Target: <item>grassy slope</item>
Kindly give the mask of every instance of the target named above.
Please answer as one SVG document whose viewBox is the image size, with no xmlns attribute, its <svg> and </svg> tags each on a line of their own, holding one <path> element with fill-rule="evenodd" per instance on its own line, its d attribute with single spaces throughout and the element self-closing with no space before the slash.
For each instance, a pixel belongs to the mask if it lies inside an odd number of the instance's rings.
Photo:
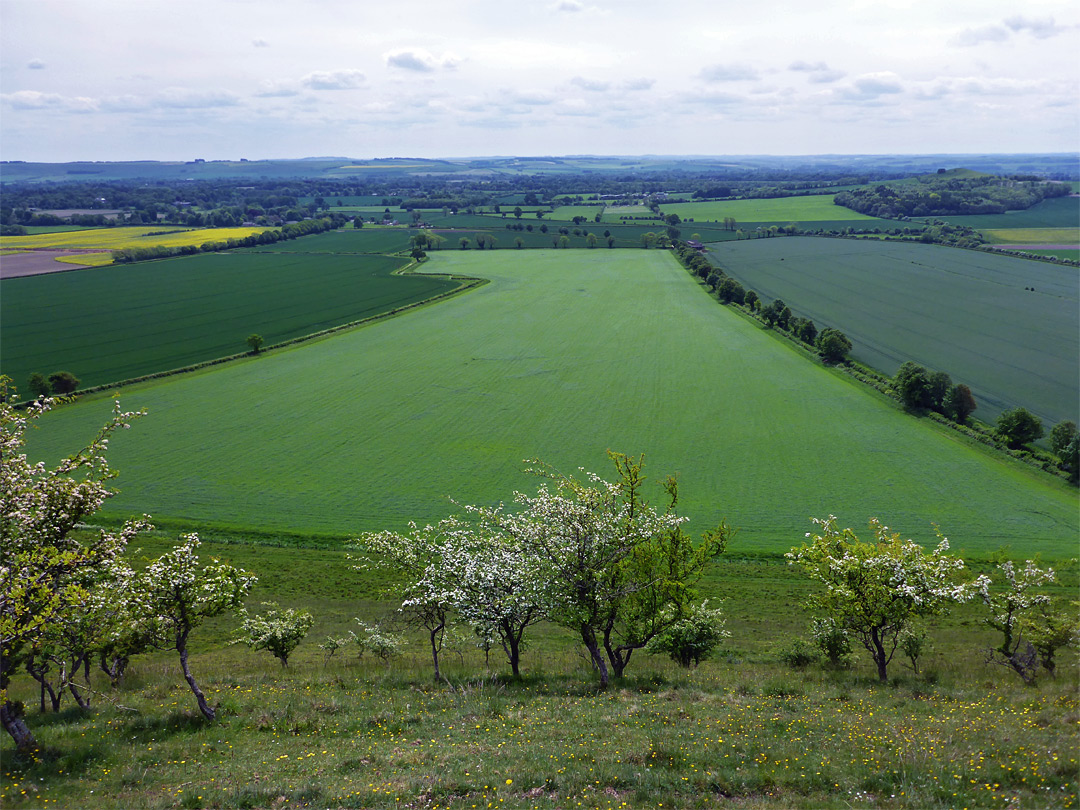
<svg viewBox="0 0 1080 810">
<path fill-rule="evenodd" d="M 1 308 L 3 369 L 21 389 L 32 372 L 48 374 L 59 369 L 70 370 L 85 387 L 122 380 L 246 351 L 246 335 L 260 333 L 268 345 L 390 310 L 452 288 L 454 284 L 440 279 L 390 275 L 408 260 L 382 256 L 310 256 L 240 253 L 201 255 L 133 265 L 4 280 Z"/>
<path fill-rule="evenodd" d="M 1050 423 L 1077 418 L 1077 391 L 1080 386 L 1078 334 L 1080 298 L 1075 269 L 1015 258 L 937 246 L 807 238 L 788 238 L 712 245 L 710 257 L 746 285 L 768 298 L 782 297 L 797 314 L 840 328 L 853 339 L 854 357 L 890 375 L 907 359 L 948 372 L 955 381 L 970 385 L 980 406 L 975 416 L 991 423 L 1002 410 L 1022 405 Z M 1031 285 L 1038 292 L 1024 292 Z"/>
<path fill-rule="evenodd" d="M 664 252 L 575 251 L 546 251 L 442 252 L 431 269 L 489 277 L 494 283 L 429 309 L 322 341 L 218 369 L 139 387 L 124 397 L 126 407 L 147 406 L 152 414 L 112 444 L 123 493 L 109 505 L 113 513 L 143 512 L 198 522 L 345 534 L 435 519 L 448 511 L 447 497 L 488 504 L 509 497 L 512 489 L 536 485 L 520 473 L 521 459 L 538 456 L 568 470 L 581 465 L 606 474 L 606 449 L 646 453 L 652 474 L 681 473 L 684 511 L 699 531 L 724 516 L 741 529 L 741 547 L 788 548 L 809 528 L 808 517 L 836 512 L 845 523 L 860 525 L 876 514 L 901 531 L 926 539 L 935 520 L 960 548 L 987 550 L 1003 544 L 1057 556 L 1072 553 L 1077 531 L 1075 493 L 998 462 L 896 411 L 847 380 L 813 364 L 715 303 Z M 37 452 L 50 455 L 71 449 L 104 420 L 109 401 L 83 402 L 51 415 L 46 429 L 34 438 Z"/>
</svg>

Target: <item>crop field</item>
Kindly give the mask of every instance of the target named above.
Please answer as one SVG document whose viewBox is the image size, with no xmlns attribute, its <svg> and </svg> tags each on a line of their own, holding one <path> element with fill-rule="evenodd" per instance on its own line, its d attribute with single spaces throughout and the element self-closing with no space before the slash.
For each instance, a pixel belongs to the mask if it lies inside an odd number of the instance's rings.
<svg viewBox="0 0 1080 810">
<path fill-rule="evenodd" d="M 566 205 L 557 207 L 551 213 L 547 215 L 551 220 L 566 221 L 572 221 L 575 216 L 581 216 L 586 218 L 588 223 L 592 224 L 597 213 L 603 214 L 604 206 L 598 205 Z"/>
<path fill-rule="evenodd" d="M 82 266 L 97 267 L 101 267 L 112 264 L 112 256 L 111 252 L 94 252 L 90 253 L 82 253 L 75 255 L 58 256 L 55 260 L 57 262 Z"/>
<path fill-rule="evenodd" d="M 1017 553 L 1072 554 L 1078 529 L 1074 490 L 1036 473 L 1006 465 L 882 401 L 843 376 L 809 362 L 757 326 L 718 306 L 665 251 L 577 251 L 569 262 L 564 251 L 441 251 L 426 265 L 430 270 L 489 278 L 490 284 L 414 313 L 240 363 L 132 387 L 123 397 L 126 408 L 148 407 L 150 415 L 112 442 L 122 493 L 106 507 L 113 516 L 145 512 L 177 522 L 344 536 L 366 529 L 403 528 L 408 520 L 433 521 L 451 510 L 448 496 L 466 503 L 496 503 L 538 483 L 521 472 L 523 458 L 540 457 L 566 471 L 582 466 L 606 475 L 608 449 L 646 454 L 651 475 L 681 474 L 683 510 L 697 532 L 725 517 L 739 529 L 738 548 L 787 549 L 800 540 L 812 517 L 836 513 L 844 523 L 860 526 L 872 515 L 921 540 L 932 539 L 931 521 L 939 524 L 957 549 L 984 552 L 1009 543 Z M 109 412 L 109 398 L 93 396 L 48 416 L 43 430 L 32 437 L 34 454 L 51 458 L 80 445 Z"/>
<path fill-rule="evenodd" d="M 740 223 L 748 222 L 785 224 L 789 222 L 810 223 L 821 221 L 842 221 L 855 226 L 860 222 L 875 221 L 873 218 L 834 204 L 830 194 L 769 199 L 678 203 L 662 205 L 662 212 L 666 215 L 674 213 L 684 220 L 691 218 L 695 220 L 721 221 L 726 217 L 733 217 Z"/>
<path fill-rule="evenodd" d="M 1046 228 L 1072 228 L 1075 232 L 1080 226 L 1080 197 L 1070 196 L 1044 200 L 1029 209 L 998 214 L 940 217 L 952 224 L 965 225 L 977 229 Z"/>
<path fill-rule="evenodd" d="M 1080 286 L 1075 269 L 1022 259 L 932 245 L 791 237 L 779 239 L 732 242 L 711 246 L 710 259 L 768 300 L 781 297 L 797 314 L 844 331 L 854 343 L 853 357 L 891 376 L 906 359 L 949 373 L 954 381 L 969 384 L 979 405 L 974 417 L 992 423 L 1001 411 L 1021 404 L 1050 424 L 1066 419 L 1077 421 L 1080 384 L 1079 324 Z"/>
<path fill-rule="evenodd" d="M 407 260 L 381 256 L 327 256 L 314 259 L 305 255 L 234 253 L 201 255 L 130 265 L 4 280 L 0 308 L 0 368 L 24 391 L 30 374 L 68 370 L 80 379 L 83 388 L 171 369 L 247 351 L 245 340 L 250 333 L 260 333 L 268 345 L 392 310 L 453 288 L 456 284 L 433 276 L 392 276 Z"/>
<path fill-rule="evenodd" d="M 368 227 L 360 229 L 346 229 L 305 236 L 297 240 L 285 240 L 248 249 L 252 252 L 267 253 L 312 253 L 381 254 L 408 250 L 410 237 L 415 231 L 403 228 Z"/>
<path fill-rule="evenodd" d="M 1080 240 L 1080 228 L 1010 228 L 1006 229 L 987 229 L 983 231 L 990 243 L 1027 244 L 1077 244 Z"/>
<path fill-rule="evenodd" d="M 177 231 L 175 226 L 156 227 L 152 226 L 123 226 L 76 231 L 68 231 L 21 236 L 3 237 L 0 242 L 5 248 L 18 249 L 85 249 L 98 248 L 108 250 L 136 247 L 176 247 L 236 239 L 263 232 L 268 228 L 258 227 L 216 228 Z"/>
</svg>

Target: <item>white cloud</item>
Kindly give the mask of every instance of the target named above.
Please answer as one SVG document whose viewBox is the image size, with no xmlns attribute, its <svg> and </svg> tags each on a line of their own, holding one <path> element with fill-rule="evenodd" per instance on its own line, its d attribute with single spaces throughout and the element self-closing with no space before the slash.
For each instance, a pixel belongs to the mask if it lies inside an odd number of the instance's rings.
<svg viewBox="0 0 1080 810">
<path fill-rule="evenodd" d="M 43 69 L 47 66 L 44 61 L 40 59 L 31 59 L 27 64 L 27 68 L 33 70 L 39 70 Z"/>
<path fill-rule="evenodd" d="M 411 49 L 402 49 L 390 52 L 385 55 L 385 61 L 388 66 L 418 72 L 433 72 L 439 69 L 453 69 L 457 67 L 461 60 L 452 54 L 443 54 L 440 58 L 423 49 L 413 48 Z"/>
<path fill-rule="evenodd" d="M 949 41 L 950 45 L 965 47 L 975 46 L 987 42 L 1003 42 L 1018 34 L 1027 33 L 1037 39 L 1047 39 L 1063 33 L 1072 26 L 1059 26 L 1052 17 L 1036 19 L 1015 15 L 1004 20 L 999 24 L 989 24 L 976 28 L 967 28 L 952 37 Z"/>
<path fill-rule="evenodd" d="M 570 80 L 570 83 L 584 90 L 592 92 L 605 92 L 609 90 L 611 86 L 609 82 L 590 80 L 580 76 L 576 76 Z"/>
<path fill-rule="evenodd" d="M 809 63 L 801 60 L 789 65 L 788 70 L 792 71 L 805 73 L 809 82 L 816 83 L 831 83 L 846 77 L 846 72 L 832 69 L 824 62 Z"/>
<path fill-rule="evenodd" d="M 1065 27 L 1058 26 L 1052 17 L 1041 19 L 1028 19 L 1017 15 L 1004 20 L 1005 26 L 1015 32 L 1027 31 L 1038 39 L 1044 39 L 1055 36 L 1065 31 Z"/>
<path fill-rule="evenodd" d="M 299 95 L 299 90 L 296 82 L 292 81 L 283 81 L 267 79 L 261 82 L 260 89 L 256 91 L 255 95 L 259 97 L 289 97 Z"/>
<path fill-rule="evenodd" d="M 711 82 L 746 81 L 758 79 L 760 74 L 756 69 L 748 65 L 740 63 L 733 63 L 729 64 L 718 64 L 706 67 L 699 74 L 702 79 Z"/>
<path fill-rule="evenodd" d="M 315 71 L 308 74 L 301 79 L 301 84 L 309 89 L 320 90 L 342 90 L 359 88 L 364 84 L 366 76 L 360 71 L 355 69 L 343 69 L 332 71 Z"/>
<path fill-rule="evenodd" d="M 626 80 L 621 83 L 620 87 L 625 90 L 634 92 L 650 90 L 655 84 L 657 80 L 650 78 L 636 78 Z"/>
<path fill-rule="evenodd" d="M 551 7 L 556 12 L 576 13 L 584 11 L 586 7 L 585 4 L 576 0 L 560 0 Z"/>
<path fill-rule="evenodd" d="M 269 42 L 261 38 L 257 38 L 252 40 L 253 47 L 258 48 L 265 48 L 269 47 Z"/>
</svg>

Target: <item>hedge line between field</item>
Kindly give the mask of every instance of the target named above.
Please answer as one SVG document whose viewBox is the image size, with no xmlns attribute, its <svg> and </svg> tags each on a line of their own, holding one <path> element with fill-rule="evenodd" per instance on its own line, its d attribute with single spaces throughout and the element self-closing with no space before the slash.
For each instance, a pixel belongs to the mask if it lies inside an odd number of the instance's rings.
<svg viewBox="0 0 1080 810">
<path fill-rule="evenodd" d="M 925 414 L 931 421 L 955 431 L 974 441 L 994 449 L 1011 458 L 1060 478 L 1068 480 L 1068 473 L 1060 468 L 1053 458 L 1041 453 L 1023 449 L 1015 450 L 1009 448 L 990 426 L 976 421 L 969 424 L 957 423 L 934 411 L 929 411 Z M 890 378 L 871 368 L 847 360 L 831 366 L 861 383 L 874 389 L 906 410 L 894 389 Z M 738 306 L 737 312 L 770 330 L 779 337 L 784 339 L 809 357 L 822 362 L 817 353 L 790 331 L 774 329 L 757 313 L 743 306 Z M 695 280 L 702 283 L 681 252 L 675 251 L 676 258 Z"/>
</svg>

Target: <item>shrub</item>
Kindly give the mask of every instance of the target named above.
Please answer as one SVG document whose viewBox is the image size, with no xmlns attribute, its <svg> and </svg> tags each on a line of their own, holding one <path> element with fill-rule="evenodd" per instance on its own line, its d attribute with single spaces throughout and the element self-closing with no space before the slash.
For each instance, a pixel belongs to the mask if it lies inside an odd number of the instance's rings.
<svg viewBox="0 0 1080 810">
<path fill-rule="evenodd" d="M 801 638 L 795 638 L 789 645 L 778 652 L 778 656 L 781 662 L 794 669 L 802 669 L 819 660 L 819 654 L 814 645 Z"/>
<path fill-rule="evenodd" d="M 709 657 L 729 634 L 725 629 L 725 620 L 720 609 L 709 609 L 707 599 L 699 605 L 693 606 L 685 617 L 675 622 L 648 643 L 645 650 L 650 653 L 666 653 L 674 661 L 687 668 L 698 664 Z"/>
<path fill-rule="evenodd" d="M 829 666 L 836 668 L 848 668 L 852 662 L 852 647 L 850 638 L 846 630 L 838 625 L 832 618 L 813 619 L 811 629 L 811 635 L 815 644 L 825 658 Z"/>
</svg>

